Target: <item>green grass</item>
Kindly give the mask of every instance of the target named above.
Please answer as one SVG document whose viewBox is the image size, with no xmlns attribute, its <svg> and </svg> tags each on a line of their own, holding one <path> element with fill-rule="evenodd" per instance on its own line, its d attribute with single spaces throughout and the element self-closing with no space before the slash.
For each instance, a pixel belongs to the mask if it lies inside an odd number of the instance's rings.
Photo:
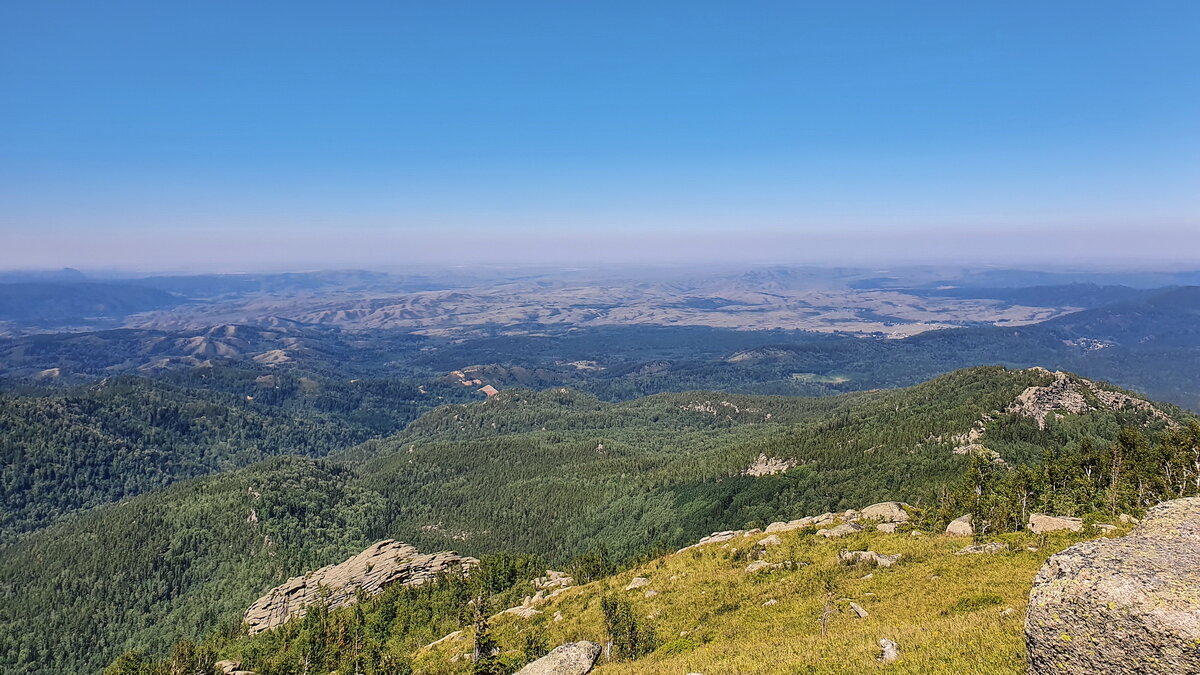
<svg viewBox="0 0 1200 675">
<path fill-rule="evenodd" d="M 1087 536 L 1081 535 L 1035 536 L 1021 533 L 1002 536 L 1012 549 L 998 554 L 954 555 L 971 542 L 968 538 L 865 533 L 831 541 L 804 531 L 779 534 L 784 543 L 766 549 L 765 561 L 801 563 L 768 572 L 745 573 L 762 533 L 669 555 L 614 577 L 574 588 L 538 606 L 542 613 L 529 620 L 506 616 L 494 620 L 494 634 L 510 658 L 517 658 L 519 646 L 530 632 L 552 645 L 583 639 L 604 643 L 607 639 L 599 599 L 612 594 L 630 599 L 638 617 L 654 628 L 661 645 L 649 656 L 623 663 L 604 663 L 593 671 L 598 675 L 631 674 L 832 673 L 1026 673 L 1023 636 L 1024 609 L 1034 575 L 1049 555 Z M 469 672 L 468 664 L 449 660 L 471 648 L 469 634 L 417 653 L 415 671 L 437 675 Z M 837 552 L 847 547 L 903 556 L 894 567 L 870 569 L 838 563 Z M 892 639 L 900 646 L 901 658 L 888 666 L 877 662 L 880 638 Z M 651 585 L 631 591 L 622 590 L 635 575 L 650 578 Z M 866 609 L 870 616 L 860 619 L 849 610 L 851 600 Z M 825 630 L 819 618 L 829 609 Z M 564 620 L 552 620 L 559 611 Z"/>
</svg>

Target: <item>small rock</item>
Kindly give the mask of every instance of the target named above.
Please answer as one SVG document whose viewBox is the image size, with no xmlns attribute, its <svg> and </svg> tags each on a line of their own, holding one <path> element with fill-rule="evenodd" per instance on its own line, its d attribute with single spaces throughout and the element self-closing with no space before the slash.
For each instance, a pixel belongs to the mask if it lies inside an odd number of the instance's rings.
<svg viewBox="0 0 1200 675">
<path fill-rule="evenodd" d="M 973 536 L 975 532 L 972 521 L 972 516 L 969 513 L 950 522 L 946 529 L 945 534 L 956 536 Z"/>
<path fill-rule="evenodd" d="M 825 513 L 818 516 L 813 517 L 810 525 L 820 527 L 831 524 L 839 517 L 832 513 Z"/>
<path fill-rule="evenodd" d="M 1112 532 L 1118 529 L 1115 525 L 1104 523 L 1098 523 L 1094 525 L 1096 529 L 1106 533 Z"/>
<path fill-rule="evenodd" d="M 1031 514 L 1027 526 L 1029 530 L 1036 534 L 1065 530 L 1080 532 L 1084 528 L 1082 519 L 1071 517 L 1064 517 L 1050 516 L 1042 514 Z"/>
<path fill-rule="evenodd" d="M 1123 513 L 1118 516 L 1119 521 L 1124 524 L 1138 524 L 1140 520 L 1128 514 Z"/>
<path fill-rule="evenodd" d="M 884 663 L 889 663 L 899 659 L 899 650 L 898 646 L 894 641 L 885 638 L 879 640 L 879 645 L 881 650 L 881 654 L 878 660 Z"/>
<path fill-rule="evenodd" d="M 654 597 L 659 593 L 656 590 L 650 589 L 644 592 L 644 597 L 647 599 Z"/>
<path fill-rule="evenodd" d="M 756 542 L 758 545 L 767 546 L 772 546 L 779 545 L 783 542 L 776 534 L 772 534 Z"/>
<path fill-rule="evenodd" d="M 968 546 L 956 552 L 955 555 L 988 554 L 993 554 L 1008 550 L 1009 546 L 1001 542 L 988 542 L 990 543 Z"/>
<path fill-rule="evenodd" d="M 1015 613 L 1015 609 L 1011 607 L 1007 607 L 999 612 L 1000 616 L 1005 617 L 1011 616 Z"/>
<path fill-rule="evenodd" d="M 912 530 L 909 534 L 910 537 L 915 538 L 926 536 L 924 532 L 917 530 Z"/>
<path fill-rule="evenodd" d="M 889 555 L 879 554 L 873 551 L 868 550 L 864 551 L 855 551 L 843 550 L 838 553 L 838 560 L 845 564 L 853 564 L 862 563 L 875 564 L 876 566 L 885 568 L 893 565 L 900 559 L 900 555 Z"/>
<path fill-rule="evenodd" d="M 770 533 L 790 531 L 807 527 L 813 524 L 815 519 L 811 517 L 808 517 L 786 522 L 775 522 L 770 524 L 765 530 L 766 533 Z"/>
<path fill-rule="evenodd" d="M 881 532 L 886 533 L 895 533 L 899 525 L 898 523 L 882 522 L 876 525 L 876 529 Z"/>
<path fill-rule="evenodd" d="M 869 615 L 867 611 L 855 602 L 850 602 L 849 606 L 852 612 L 860 618 L 867 618 Z"/>
<path fill-rule="evenodd" d="M 556 612 L 553 617 L 553 621 L 556 622 L 560 622 L 564 620 L 564 617 L 561 611 L 556 611 Z"/>
<path fill-rule="evenodd" d="M 523 618 L 530 618 L 541 613 L 540 611 L 527 606 L 519 606 L 504 610 L 503 614 L 511 614 Z"/>
<path fill-rule="evenodd" d="M 650 584 L 650 579 L 643 577 L 634 577 L 624 589 L 626 591 L 632 590 L 646 586 Z"/>
<path fill-rule="evenodd" d="M 859 578 L 862 580 L 868 580 L 873 578 L 874 577 L 873 573 L 869 573 Z"/>
<path fill-rule="evenodd" d="M 592 642 L 580 641 L 559 646 L 545 656 L 530 663 L 516 673 L 518 675 L 584 675 L 591 671 L 602 650 L 601 645 Z"/>
<path fill-rule="evenodd" d="M 778 601 L 776 599 L 772 598 L 763 603 L 763 606 L 771 606 L 776 605 Z"/>
<path fill-rule="evenodd" d="M 770 562 L 760 560 L 752 563 L 745 568 L 745 573 L 753 573 L 765 570 L 777 569 L 783 566 L 781 563 L 768 563 Z"/>
</svg>

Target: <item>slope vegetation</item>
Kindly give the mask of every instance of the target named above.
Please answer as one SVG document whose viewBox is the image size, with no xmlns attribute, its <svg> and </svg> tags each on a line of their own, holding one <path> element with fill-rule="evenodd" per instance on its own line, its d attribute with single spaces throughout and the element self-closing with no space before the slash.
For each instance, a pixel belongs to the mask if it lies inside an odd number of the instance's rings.
<svg viewBox="0 0 1200 675">
<path fill-rule="evenodd" d="M 1178 410 L 1148 406 L 1053 408 L 1040 428 L 1037 419 L 1009 408 L 1023 392 L 1059 381 L 1052 373 L 987 367 L 960 371 L 911 388 L 813 399 L 741 396 L 701 392 L 660 395 L 614 405 L 571 390 L 507 391 L 482 403 L 437 408 L 388 441 L 370 441 L 329 461 L 287 458 L 185 483 L 85 513 L 24 537 L 0 552 L 0 664 L 7 668 L 50 667 L 61 673 L 93 669 L 129 648 L 145 648 L 159 654 L 179 638 L 197 639 L 219 625 L 234 629 L 249 602 L 289 578 L 343 559 L 380 539 L 398 539 L 426 551 L 453 549 L 478 558 L 490 553 L 542 555 L 553 566 L 575 562 L 597 575 L 640 556 L 675 549 L 713 531 L 747 527 L 896 498 L 930 508 L 936 519 L 964 508 L 997 510 L 996 523 L 1012 498 L 968 505 L 937 498 L 980 461 L 995 485 L 1003 467 L 1036 464 L 1057 454 L 1080 455 L 1094 438 L 1098 447 L 1115 442 L 1122 427 L 1137 427 L 1152 435 L 1167 429 Z M 56 649 L 77 640 L 90 649 Z M 964 444 L 984 448 L 956 454 Z"/>
</svg>

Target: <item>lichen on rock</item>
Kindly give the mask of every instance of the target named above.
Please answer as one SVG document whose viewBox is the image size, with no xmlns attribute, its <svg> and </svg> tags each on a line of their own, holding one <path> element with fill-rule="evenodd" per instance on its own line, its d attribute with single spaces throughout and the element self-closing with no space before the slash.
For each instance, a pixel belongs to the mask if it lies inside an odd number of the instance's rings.
<svg viewBox="0 0 1200 675">
<path fill-rule="evenodd" d="M 1140 525 L 1125 537 L 1079 543 L 1048 559 L 1034 581 L 1025 626 L 1030 672 L 1071 674 L 1200 673 L 1200 497 L 1169 501 L 1152 508 Z"/>
</svg>

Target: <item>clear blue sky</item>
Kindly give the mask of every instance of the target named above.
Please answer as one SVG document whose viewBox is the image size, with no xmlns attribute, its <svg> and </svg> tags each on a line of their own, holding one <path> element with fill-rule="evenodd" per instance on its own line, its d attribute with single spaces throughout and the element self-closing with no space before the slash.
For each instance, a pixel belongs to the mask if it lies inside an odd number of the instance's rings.
<svg viewBox="0 0 1200 675">
<path fill-rule="evenodd" d="M 0 266 L 188 265 L 388 262 L 566 257 L 614 259 L 849 259 L 862 250 L 913 258 L 947 255 L 1020 258 L 1042 244 L 1057 255 L 1200 257 L 1200 1 L 1017 1 L 547 2 L 224 2 L 51 2 L 3 0 L 0 11 Z"/>
</svg>

